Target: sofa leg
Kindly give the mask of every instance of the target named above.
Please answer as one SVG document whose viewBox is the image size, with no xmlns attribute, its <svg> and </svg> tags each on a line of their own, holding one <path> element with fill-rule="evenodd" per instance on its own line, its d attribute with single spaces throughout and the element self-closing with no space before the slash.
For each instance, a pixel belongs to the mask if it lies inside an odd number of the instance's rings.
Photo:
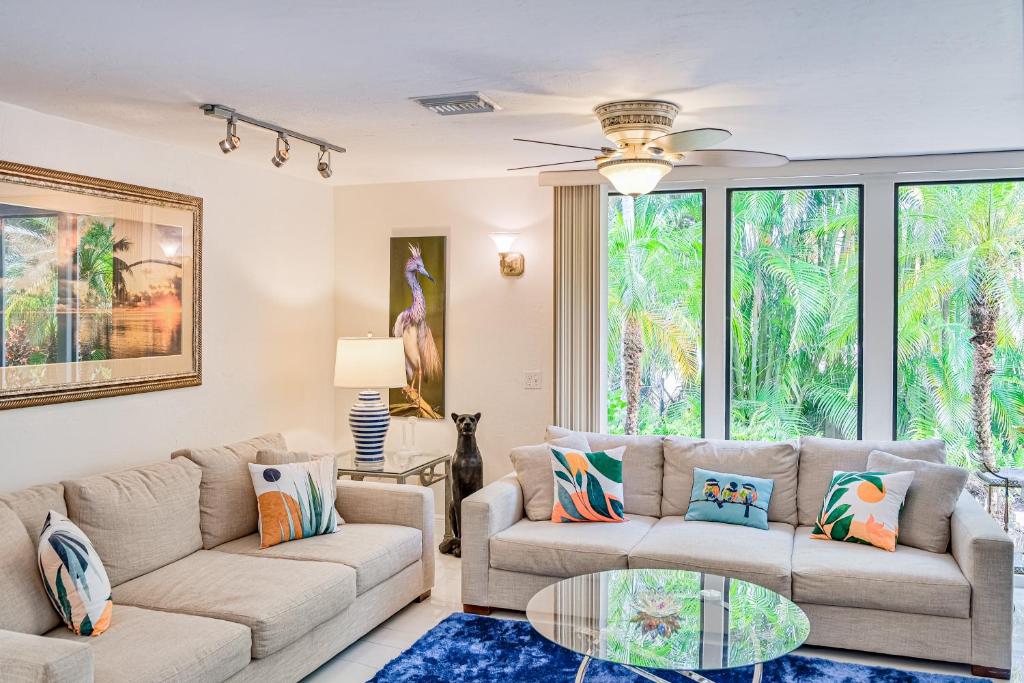
<svg viewBox="0 0 1024 683">
<path fill-rule="evenodd" d="M 490 615 L 492 612 L 492 608 L 488 606 L 483 606 L 468 604 L 463 604 L 463 610 L 465 613 L 479 615 Z"/>
<path fill-rule="evenodd" d="M 415 600 L 416 603 L 421 603 L 425 601 L 430 598 L 432 590 L 427 590 L 427 591 L 418 596 Z"/>
<path fill-rule="evenodd" d="M 972 665 L 971 671 L 974 676 L 1007 680 L 1010 678 L 1010 670 L 1006 669 L 976 665 Z"/>
</svg>

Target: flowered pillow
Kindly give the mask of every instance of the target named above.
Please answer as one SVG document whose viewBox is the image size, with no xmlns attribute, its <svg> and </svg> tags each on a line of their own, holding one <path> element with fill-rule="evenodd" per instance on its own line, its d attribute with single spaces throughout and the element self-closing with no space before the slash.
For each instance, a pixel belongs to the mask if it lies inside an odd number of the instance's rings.
<svg viewBox="0 0 1024 683">
<path fill-rule="evenodd" d="M 892 473 L 872 472 L 849 472 L 835 471 L 810 538 L 852 542 L 870 545 L 889 551 L 895 551 L 898 537 L 899 517 L 907 492 L 915 474 L 909 471 Z"/>
<path fill-rule="evenodd" d="M 767 512 L 774 485 L 773 480 L 755 477 L 710 471 L 695 467 L 693 477 L 694 482 L 687 511 L 685 517 L 686 521 L 707 521 L 743 525 L 768 530 Z"/>
<path fill-rule="evenodd" d="M 551 447 L 552 467 L 554 475 L 554 504 L 550 521 L 557 523 L 572 522 L 625 522 L 623 512 L 622 458 L 626 448 L 622 447 L 590 453 L 577 450 Z"/>
<path fill-rule="evenodd" d="M 112 612 L 111 586 L 104 567 L 87 536 L 65 516 L 55 511 L 49 511 L 41 532 L 38 547 L 38 563 L 44 586 L 51 603 L 69 629 L 80 636 L 98 636 L 110 626 Z"/>
<path fill-rule="evenodd" d="M 260 548 L 266 548 L 289 541 L 319 535 L 334 533 L 340 520 L 335 509 L 337 472 L 334 456 L 328 456 L 306 462 L 272 465 L 248 464 L 258 502 L 259 518 Z"/>
</svg>

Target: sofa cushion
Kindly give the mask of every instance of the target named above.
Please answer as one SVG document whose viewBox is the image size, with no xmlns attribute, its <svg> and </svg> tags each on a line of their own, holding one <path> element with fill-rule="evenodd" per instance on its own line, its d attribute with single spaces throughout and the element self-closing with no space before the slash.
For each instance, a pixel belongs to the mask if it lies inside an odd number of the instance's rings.
<svg viewBox="0 0 1024 683">
<path fill-rule="evenodd" d="M 356 592 L 356 572 L 352 568 L 328 562 L 303 562 L 265 557 L 253 557 L 221 552 L 201 550 L 183 559 L 116 587 L 113 593 L 115 603 L 227 620 L 248 626 L 252 636 L 252 657 L 257 659 L 278 651 L 343 610 L 354 600 Z"/>
<path fill-rule="evenodd" d="M 223 681 L 243 669 L 250 660 L 250 633 L 247 627 L 233 622 L 118 605 L 116 618 L 101 638 L 81 638 L 62 627 L 48 633 L 48 637 L 85 643 L 92 649 L 95 683 L 123 681 Z"/>
<path fill-rule="evenodd" d="M 962 618 L 970 617 L 971 587 L 952 555 L 933 553 L 901 545 L 892 553 L 886 553 L 870 546 L 850 543 L 821 542 L 810 538 L 812 527 L 799 527 L 795 533 L 792 563 L 793 598 L 796 602 Z"/>
<path fill-rule="evenodd" d="M 931 552 L 944 553 L 948 550 L 950 539 L 950 519 L 968 477 L 967 470 L 954 466 L 904 458 L 880 451 L 872 451 L 868 460 L 868 469 L 884 472 L 913 471 L 914 477 L 907 494 L 904 508 L 899 517 L 899 543 Z"/>
<path fill-rule="evenodd" d="M 802 437 L 800 441 L 798 501 L 798 520 L 800 526 L 813 526 L 821 507 L 835 471 L 857 472 L 866 470 L 869 454 L 874 450 L 879 450 L 905 458 L 940 463 L 945 463 L 945 446 L 942 440 L 908 441 L 862 441 L 834 439 L 821 437 Z"/>
<path fill-rule="evenodd" d="M 545 443 L 528 446 L 523 446 L 512 449 L 509 456 L 521 488 L 523 492 L 525 513 L 528 519 L 535 521 L 551 520 L 554 503 L 554 477 L 552 467 L 551 447 L 555 446 L 585 451 L 590 451 L 590 446 L 581 434 L 574 433 Z"/>
<path fill-rule="evenodd" d="M 186 460 L 159 463 L 98 476 L 63 482 L 69 518 L 87 535 L 105 566 L 112 587 L 187 556 L 202 546 L 199 525 L 199 488 L 201 473 L 198 467 Z"/>
<path fill-rule="evenodd" d="M 0 593 L 4 605 L 0 612 L 0 630 L 14 631 L 36 635 L 40 635 L 60 624 L 57 614 L 51 606 L 42 582 L 37 561 L 36 542 L 29 534 L 22 522 L 13 510 L 0 506 Z"/>
<path fill-rule="evenodd" d="M 693 483 L 693 471 L 695 467 L 710 470 L 757 477 L 773 480 L 773 491 L 768 510 L 768 521 L 782 522 L 795 526 L 797 519 L 797 481 L 799 458 L 797 441 L 767 442 L 703 439 L 669 436 L 664 441 L 665 456 L 664 477 L 661 514 L 665 516 L 684 516 L 688 509 Z"/>
<path fill-rule="evenodd" d="M 555 577 L 568 577 L 607 570 L 628 568 L 628 553 L 656 523 L 656 518 L 637 515 L 626 515 L 626 522 L 612 524 L 598 523 L 559 524 L 548 521 L 532 521 L 523 519 L 490 538 L 490 567 L 498 569 Z"/>
<path fill-rule="evenodd" d="M 342 524 L 334 534 L 315 536 L 277 545 L 260 551 L 260 534 L 253 534 L 217 547 L 217 551 L 256 556 L 298 560 L 333 562 L 348 566 L 355 569 L 357 594 L 361 594 L 397 574 L 404 569 L 422 558 L 422 535 L 419 529 L 403 526 L 383 524 Z"/>
<path fill-rule="evenodd" d="M 63 486 L 59 483 L 39 485 L 13 492 L 0 495 L 0 502 L 14 510 L 24 525 L 33 541 L 37 543 L 48 513 L 52 510 L 67 515 L 67 508 L 65 503 Z"/>
<path fill-rule="evenodd" d="M 769 522 L 767 531 L 751 527 L 700 521 L 684 521 L 679 515 L 662 518 L 639 544 L 629 554 L 629 568 L 664 568 L 708 572 L 736 578 L 766 587 L 787 597 L 791 595 L 790 575 L 794 528 L 786 523 Z"/>
<path fill-rule="evenodd" d="M 626 445 L 623 463 L 624 511 L 628 514 L 657 517 L 661 514 L 662 485 L 664 457 L 661 436 L 628 436 L 603 434 L 588 432 L 575 432 L 560 427 L 548 426 L 544 440 L 548 441 L 574 434 L 580 434 L 586 439 L 592 451 L 607 450 Z"/>
<path fill-rule="evenodd" d="M 261 465 L 278 465 L 291 464 L 303 462 L 308 462 L 316 458 L 323 457 L 328 454 L 318 455 L 314 455 L 308 452 L 292 451 L 272 449 L 262 449 L 257 452 L 255 463 Z"/>
<path fill-rule="evenodd" d="M 258 517 L 256 498 L 247 464 L 256 462 L 257 453 L 262 449 L 283 450 L 287 447 L 282 434 L 272 433 L 220 447 L 180 449 L 172 453 L 171 458 L 186 458 L 200 467 L 202 471 L 199 508 L 203 547 L 209 549 L 257 531 Z"/>
</svg>

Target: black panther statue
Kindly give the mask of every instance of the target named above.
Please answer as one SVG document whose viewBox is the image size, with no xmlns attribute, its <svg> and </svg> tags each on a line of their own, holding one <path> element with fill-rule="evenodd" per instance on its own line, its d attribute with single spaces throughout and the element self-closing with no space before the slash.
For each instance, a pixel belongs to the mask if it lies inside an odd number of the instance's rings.
<svg viewBox="0 0 1024 683">
<path fill-rule="evenodd" d="M 449 512 L 454 538 L 442 544 L 439 549 L 443 553 L 448 553 L 461 558 L 461 504 L 464 499 L 482 488 L 483 472 L 482 458 L 477 443 L 475 433 L 482 414 L 461 414 L 452 413 L 451 416 L 457 427 L 458 441 L 452 464 L 452 476 L 453 498 Z"/>
</svg>

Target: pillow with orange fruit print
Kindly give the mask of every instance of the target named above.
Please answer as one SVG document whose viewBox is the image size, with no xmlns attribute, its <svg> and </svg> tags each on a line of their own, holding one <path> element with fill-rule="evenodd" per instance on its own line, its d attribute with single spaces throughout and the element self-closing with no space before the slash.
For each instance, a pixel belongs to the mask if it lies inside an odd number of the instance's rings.
<svg viewBox="0 0 1024 683">
<path fill-rule="evenodd" d="M 909 471 L 892 473 L 872 472 L 849 472 L 835 471 L 810 538 L 858 543 L 877 547 L 889 551 L 895 551 L 899 532 L 899 516 L 915 473 Z"/>
</svg>

